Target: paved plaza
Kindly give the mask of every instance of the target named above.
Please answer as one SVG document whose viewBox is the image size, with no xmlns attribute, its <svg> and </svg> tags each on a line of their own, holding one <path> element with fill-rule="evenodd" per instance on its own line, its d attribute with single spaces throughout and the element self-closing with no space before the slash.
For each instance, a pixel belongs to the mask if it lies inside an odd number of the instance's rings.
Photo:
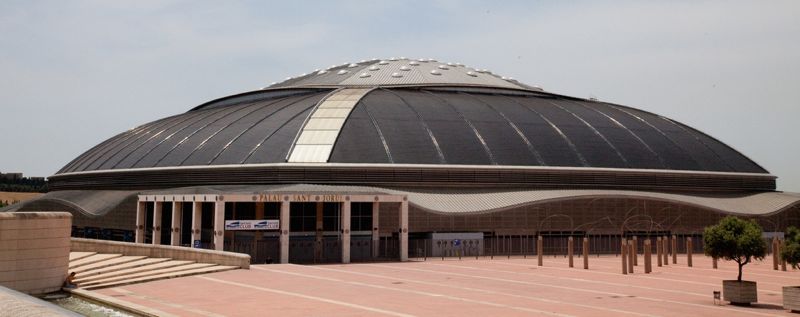
<svg viewBox="0 0 800 317">
<path fill-rule="evenodd" d="M 250 270 L 237 270 L 102 289 L 97 292 L 117 300 L 152 308 L 165 315 L 196 316 L 507 316 L 541 315 L 556 316 L 777 316 L 790 314 L 781 308 L 781 286 L 800 285 L 800 276 L 790 268 L 787 272 L 772 270 L 771 259 L 746 265 L 743 278 L 758 281 L 759 302 L 750 307 L 740 307 L 727 304 L 716 305 L 713 300 L 713 291 L 722 289 L 721 280 L 736 278 L 736 265 L 732 262 L 719 261 L 719 269 L 712 269 L 711 258 L 695 255 L 692 268 L 686 267 L 686 256 L 680 256 L 677 263 L 658 268 L 654 257 L 652 274 L 645 274 L 642 257 L 633 274 L 622 275 L 620 258 L 613 256 L 590 257 L 590 270 L 582 269 L 582 259 L 575 258 L 575 268 L 569 268 L 565 257 L 545 257 L 544 266 L 538 267 L 536 257 L 502 257 L 473 259 L 441 258 L 399 263 L 375 263 L 336 265 L 253 265 Z"/>
</svg>

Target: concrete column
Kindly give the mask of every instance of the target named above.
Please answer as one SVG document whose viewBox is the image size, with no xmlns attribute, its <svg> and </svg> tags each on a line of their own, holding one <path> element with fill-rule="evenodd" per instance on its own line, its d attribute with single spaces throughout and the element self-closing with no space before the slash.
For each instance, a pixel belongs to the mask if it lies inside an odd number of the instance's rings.
<svg viewBox="0 0 800 317">
<path fill-rule="evenodd" d="M 628 240 L 628 251 L 627 249 L 628 255 L 628 269 L 629 273 L 633 274 L 634 272 L 634 259 L 636 258 L 636 254 L 634 253 L 635 249 L 634 247 L 633 240 Z"/>
<path fill-rule="evenodd" d="M 633 247 L 633 251 L 632 256 L 633 254 L 633 260 L 634 266 L 638 266 L 638 241 L 637 236 L 633 236 L 632 241 Z"/>
<path fill-rule="evenodd" d="M 626 256 L 627 252 L 626 253 L 627 248 L 627 244 L 625 240 L 623 239 L 621 243 L 621 254 L 622 274 L 624 274 L 624 275 L 628 274 L 627 269 L 628 265 Z"/>
<path fill-rule="evenodd" d="M 380 206 L 378 201 L 374 201 L 372 205 L 372 258 L 377 257 L 379 254 L 380 239 L 379 226 L 379 214 Z"/>
<path fill-rule="evenodd" d="M 543 266 L 543 239 L 541 235 L 540 234 L 537 238 L 537 252 L 538 262 L 538 266 Z"/>
<path fill-rule="evenodd" d="M 345 202 L 342 203 L 341 222 L 341 253 L 342 263 L 350 263 L 350 235 L 351 213 L 351 202 L 349 201 L 349 197 L 347 197 Z"/>
<path fill-rule="evenodd" d="M 573 258 L 573 245 L 574 247 L 573 237 L 569 236 L 571 237 L 568 237 L 568 250 L 569 266 L 570 268 L 574 267 Z"/>
<path fill-rule="evenodd" d="M 651 272 L 651 263 L 652 259 L 651 255 L 651 243 L 649 237 L 648 239 L 644 240 L 644 259 L 645 273 L 648 274 Z"/>
<path fill-rule="evenodd" d="M 673 264 L 677 264 L 677 239 L 676 235 L 673 235 L 672 238 L 671 248 L 672 250 L 672 260 Z"/>
<path fill-rule="evenodd" d="M 281 203 L 280 218 L 280 263 L 286 264 L 289 263 L 289 249 L 290 227 L 290 202 L 285 200 Z"/>
<path fill-rule="evenodd" d="M 662 267 L 662 241 L 661 237 L 657 237 L 656 239 L 657 259 L 657 265 L 658 267 Z"/>
<path fill-rule="evenodd" d="M 408 261 L 408 204 L 407 197 L 404 197 L 401 203 L 400 212 L 400 261 Z"/>
<path fill-rule="evenodd" d="M 234 231 L 226 231 L 224 228 L 224 220 L 226 220 L 226 219 L 223 219 L 223 231 L 224 241 L 228 241 L 232 244 L 236 243 L 235 242 L 235 238 Z M 231 202 L 231 209 L 230 211 L 232 218 L 227 220 L 235 220 L 238 219 L 237 214 L 236 216 L 237 204 L 236 202 Z"/>
<path fill-rule="evenodd" d="M 584 269 L 588 269 L 589 267 L 588 256 L 589 258 L 589 241 L 588 237 L 584 237 L 583 240 L 583 259 Z"/>
<path fill-rule="evenodd" d="M 224 239 L 225 209 L 225 201 L 215 201 L 214 218 L 214 249 L 220 251 L 224 250 Z"/>
<path fill-rule="evenodd" d="M 175 201 L 177 202 L 173 202 L 172 209 L 172 215 L 171 220 L 172 218 L 171 231 L 171 245 L 176 246 L 180 245 L 181 234 L 182 216 L 182 209 L 183 203 Z"/>
<path fill-rule="evenodd" d="M 692 252 L 693 254 L 692 245 L 692 238 L 690 237 L 688 237 L 686 242 L 687 252 L 687 263 L 688 267 L 692 267 Z"/>
<path fill-rule="evenodd" d="M 195 241 L 201 241 L 202 223 L 202 202 L 192 202 L 192 223 L 191 240 L 192 247 L 194 247 Z"/>
<path fill-rule="evenodd" d="M 145 239 L 146 215 L 146 202 L 139 201 L 137 204 L 136 215 L 136 224 L 135 239 L 135 243 L 144 243 Z"/>
<path fill-rule="evenodd" d="M 154 208 L 153 219 L 152 244 L 157 245 L 161 244 L 161 225 L 162 218 L 163 202 L 155 202 Z"/>
<path fill-rule="evenodd" d="M 663 236 L 662 239 L 662 249 L 663 263 L 665 266 L 669 265 L 668 257 L 669 251 L 668 244 L 668 240 L 667 236 Z"/>
<path fill-rule="evenodd" d="M 265 218 L 265 214 L 264 216 L 265 210 L 264 203 L 262 202 L 256 202 L 255 205 L 255 219 L 257 220 L 261 220 Z M 255 230 L 254 238 L 256 241 L 261 240 L 263 236 L 263 232 L 260 230 L 256 231 Z"/>
</svg>

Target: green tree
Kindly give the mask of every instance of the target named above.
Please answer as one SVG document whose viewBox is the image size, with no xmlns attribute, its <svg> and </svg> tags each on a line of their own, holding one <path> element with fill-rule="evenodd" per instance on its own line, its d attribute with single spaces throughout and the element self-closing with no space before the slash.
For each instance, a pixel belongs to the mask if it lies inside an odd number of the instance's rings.
<svg viewBox="0 0 800 317">
<path fill-rule="evenodd" d="M 796 269 L 800 269 L 800 229 L 793 226 L 790 226 L 785 233 L 784 240 L 781 252 L 781 257 L 789 263 Z"/>
<path fill-rule="evenodd" d="M 765 257 L 767 247 L 765 242 L 762 237 L 763 229 L 753 220 L 744 220 L 734 216 L 727 216 L 721 220 L 717 225 L 706 227 L 704 231 L 704 250 L 705 254 L 712 257 L 735 261 L 738 265 L 738 274 L 737 281 L 742 282 L 742 272 L 743 266 L 749 263 L 754 259 L 761 260 Z"/>
</svg>

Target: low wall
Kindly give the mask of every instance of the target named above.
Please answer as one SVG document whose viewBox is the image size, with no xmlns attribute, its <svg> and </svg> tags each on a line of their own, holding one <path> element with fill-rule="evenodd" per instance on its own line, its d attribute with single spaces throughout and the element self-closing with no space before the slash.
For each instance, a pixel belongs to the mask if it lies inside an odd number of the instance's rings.
<svg viewBox="0 0 800 317">
<path fill-rule="evenodd" d="M 212 263 L 229 266 L 237 266 L 245 269 L 249 269 L 250 263 L 250 256 L 246 254 L 176 246 L 146 244 L 79 238 L 71 238 L 71 251 L 76 252 L 91 252 L 117 254 L 122 254 L 126 256 L 144 256 L 156 258 L 170 258 L 176 260 L 189 260 L 206 263 Z"/>
<path fill-rule="evenodd" d="M 26 294 L 41 294 L 59 290 L 67 275 L 69 259 L 71 226 L 72 214 L 65 212 L 0 212 L 0 285 Z"/>
</svg>

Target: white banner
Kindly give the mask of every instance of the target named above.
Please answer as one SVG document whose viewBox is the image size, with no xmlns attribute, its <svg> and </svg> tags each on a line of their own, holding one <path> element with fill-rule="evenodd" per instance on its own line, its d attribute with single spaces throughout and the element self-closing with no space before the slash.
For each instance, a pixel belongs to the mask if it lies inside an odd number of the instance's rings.
<svg viewBox="0 0 800 317">
<path fill-rule="evenodd" d="M 279 230 L 279 220 L 225 220 L 225 230 Z"/>
</svg>

